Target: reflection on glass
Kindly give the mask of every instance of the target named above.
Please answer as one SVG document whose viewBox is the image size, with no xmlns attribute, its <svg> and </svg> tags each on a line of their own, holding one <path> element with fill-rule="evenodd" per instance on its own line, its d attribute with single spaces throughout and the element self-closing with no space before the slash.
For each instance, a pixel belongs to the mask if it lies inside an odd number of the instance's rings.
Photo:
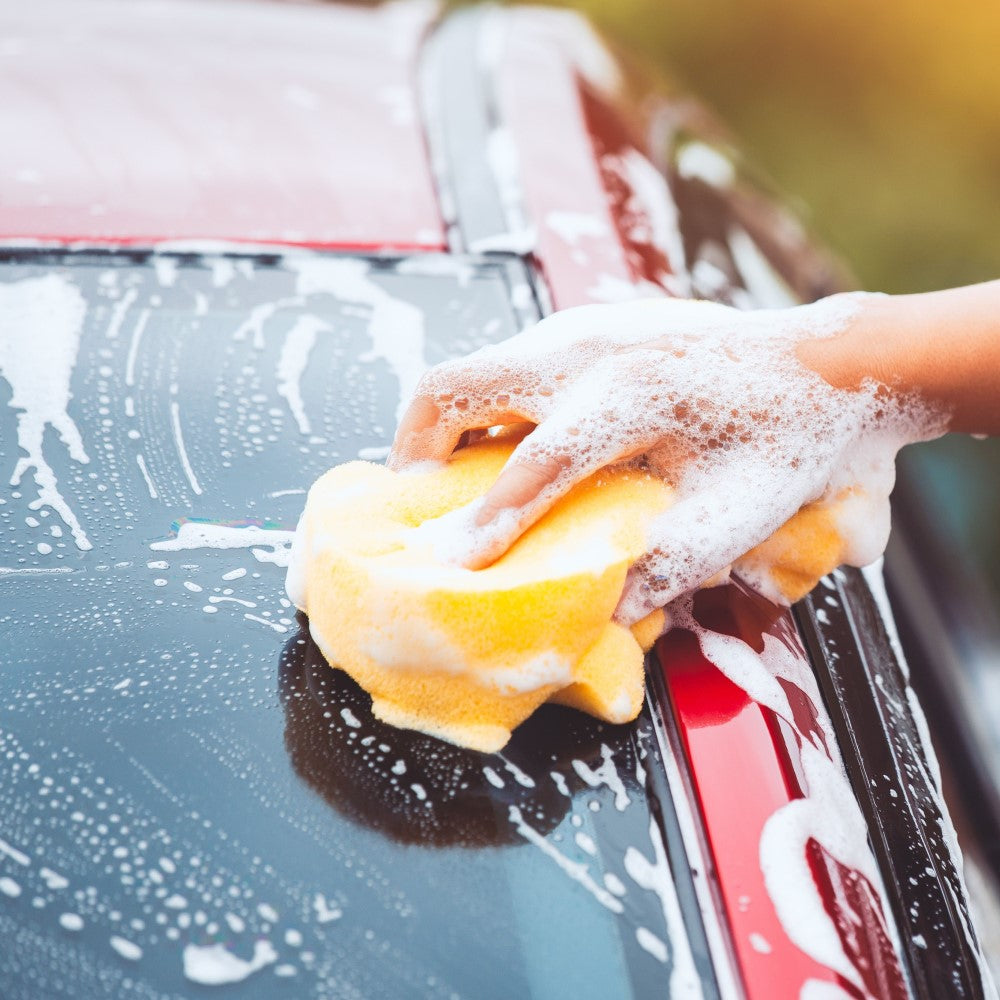
<svg viewBox="0 0 1000 1000">
<path fill-rule="evenodd" d="M 600 742 L 607 742 L 610 730 L 571 710 L 554 706 L 543 707 L 517 730 L 502 755 L 487 755 L 457 747 L 434 737 L 389 726 L 372 716 L 369 696 L 344 672 L 330 668 L 304 626 L 285 646 L 280 660 L 279 689 L 285 715 L 285 744 L 294 768 L 303 780 L 344 816 L 403 843 L 442 846 L 481 847 L 519 842 L 519 834 L 508 818 L 514 806 L 543 835 L 557 827 L 571 806 L 571 796 L 585 787 L 570 761 L 600 759 Z M 561 789 L 552 779 L 552 772 L 562 773 Z"/>
</svg>

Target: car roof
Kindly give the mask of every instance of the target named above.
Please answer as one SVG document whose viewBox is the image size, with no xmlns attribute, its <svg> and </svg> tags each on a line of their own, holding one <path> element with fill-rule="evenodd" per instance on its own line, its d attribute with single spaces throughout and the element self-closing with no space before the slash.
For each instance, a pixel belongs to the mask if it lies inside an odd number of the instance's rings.
<svg viewBox="0 0 1000 1000">
<path fill-rule="evenodd" d="M 0 147 L 0 181 L 3 187 L 0 238 L 146 243 L 167 240 L 227 240 L 310 245 L 441 249 L 444 235 L 419 120 L 415 82 L 418 45 L 436 8 L 428 3 L 330 8 L 329 4 L 210 0 L 88 1 L 82 17 L 77 0 L 40 0 L 6 8 L 0 63 L 0 121 L 5 138 Z"/>
</svg>

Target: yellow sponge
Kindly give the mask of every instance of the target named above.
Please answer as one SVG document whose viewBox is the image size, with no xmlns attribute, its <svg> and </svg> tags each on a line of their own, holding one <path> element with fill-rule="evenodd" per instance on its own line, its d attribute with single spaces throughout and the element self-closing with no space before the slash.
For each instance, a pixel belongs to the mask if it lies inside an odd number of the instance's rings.
<svg viewBox="0 0 1000 1000">
<path fill-rule="evenodd" d="M 372 696 L 374 714 L 390 724 L 421 730 L 477 750 L 496 751 L 508 741 L 511 729 L 552 697 L 616 724 L 637 716 L 643 698 L 643 654 L 662 629 L 662 612 L 636 629 L 644 645 L 626 628 L 611 622 L 630 564 L 643 552 L 645 524 L 670 503 L 670 489 L 653 477 L 636 471 L 605 471 L 578 485 L 493 565 L 475 572 L 437 562 L 425 536 L 413 529 L 482 495 L 496 478 L 517 440 L 503 435 L 459 451 L 445 465 L 426 472 L 399 474 L 369 463 L 353 462 L 330 470 L 312 487 L 296 540 L 288 591 L 310 618 L 310 632 L 328 660 L 351 675 Z"/>
<path fill-rule="evenodd" d="M 416 528 L 481 496 L 493 482 L 519 439 L 503 434 L 458 451 L 448 462 L 430 470 L 398 474 L 368 462 L 353 462 L 331 469 L 312 486 L 296 537 L 288 585 L 289 595 L 310 618 L 310 633 L 329 662 L 344 670 L 372 695 L 374 715 L 388 723 L 429 733 L 473 749 L 492 753 L 507 743 L 512 729 L 548 700 L 575 707 L 614 724 L 637 717 L 644 692 L 643 655 L 665 628 L 665 613 L 656 612 L 629 629 L 611 621 L 630 565 L 645 551 L 645 527 L 671 504 L 672 490 L 654 476 L 627 469 L 604 470 L 579 484 L 490 567 L 472 572 L 437 560 L 427 535 Z M 750 555 L 756 568 L 773 561 L 773 581 L 787 596 L 799 596 L 839 562 L 840 547 L 832 519 L 806 508 Z"/>
</svg>

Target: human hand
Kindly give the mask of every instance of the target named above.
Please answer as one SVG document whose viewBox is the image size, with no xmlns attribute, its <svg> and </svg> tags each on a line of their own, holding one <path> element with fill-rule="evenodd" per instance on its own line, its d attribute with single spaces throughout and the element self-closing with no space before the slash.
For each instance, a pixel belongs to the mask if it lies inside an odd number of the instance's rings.
<svg viewBox="0 0 1000 1000">
<path fill-rule="evenodd" d="M 865 563 L 880 553 L 888 533 L 888 501 L 897 449 L 906 441 L 929 435 L 919 416 L 882 385 L 869 380 L 854 389 L 835 388 L 799 360 L 797 349 L 807 339 L 841 334 L 866 296 L 846 295 L 791 309 L 744 312 L 718 304 L 665 299 L 581 307 L 557 313 L 505 342 L 433 369 L 424 376 L 400 425 L 388 464 L 395 469 L 447 457 L 467 434 L 521 421 L 538 425 L 516 448 L 496 483 L 483 498 L 439 520 L 449 539 L 446 557 L 474 569 L 490 564 L 577 482 L 607 466 L 636 461 L 675 487 L 677 501 L 649 527 L 647 553 L 631 568 L 617 616 L 628 624 L 719 573 L 771 534 L 809 501 L 852 493 L 853 562 Z"/>
</svg>

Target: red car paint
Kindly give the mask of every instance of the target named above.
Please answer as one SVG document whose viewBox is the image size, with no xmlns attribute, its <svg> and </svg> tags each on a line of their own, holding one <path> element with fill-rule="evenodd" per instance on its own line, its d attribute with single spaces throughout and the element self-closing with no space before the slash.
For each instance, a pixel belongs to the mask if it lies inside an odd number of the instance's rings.
<svg viewBox="0 0 1000 1000">
<path fill-rule="evenodd" d="M 109 0 L 89 0 L 85 17 L 78 16 L 79 0 L 43 0 L 5 6 L 4 49 L 0 64 L 0 177 L 3 185 L 0 238 L 94 243 L 151 244 L 169 240 L 221 240 L 322 246 L 440 250 L 446 245 L 428 164 L 415 87 L 417 50 L 435 9 L 429 4 L 339 8 L 317 3 L 242 2 L 237 5 L 186 0 L 130 4 Z"/>
<path fill-rule="evenodd" d="M 796 719 L 793 726 L 753 700 L 702 654 L 695 636 L 685 629 L 673 629 L 657 645 L 657 660 L 665 675 L 699 803 L 737 956 L 750 997 L 798 997 L 808 979 L 835 983 L 854 998 L 906 998 L 907 993 L 875 890 L 857 873 L 836 861 L 812 839 L 807 848 L 811 867 L 828 913 L 836 924 L 844 950 L 862 978 L 864 992 L 804 954 L 789 939 L 769 897 L 762 872 L 759 845 L 764 824 L 779 808 L 804 795 L 798 759 L 803 733 L 826 745 L 816 721 L 818 709 L 805 692 L 785 681 L 785 690 Z M 724 586 L 700 593 L 695 601 L 695 615 L 705 628 L 736 637 L 760 651 L 763 631 L 782 640 L 803 662 L 807 660 L 788 614 L 738 586 Z"/>
</svg>

